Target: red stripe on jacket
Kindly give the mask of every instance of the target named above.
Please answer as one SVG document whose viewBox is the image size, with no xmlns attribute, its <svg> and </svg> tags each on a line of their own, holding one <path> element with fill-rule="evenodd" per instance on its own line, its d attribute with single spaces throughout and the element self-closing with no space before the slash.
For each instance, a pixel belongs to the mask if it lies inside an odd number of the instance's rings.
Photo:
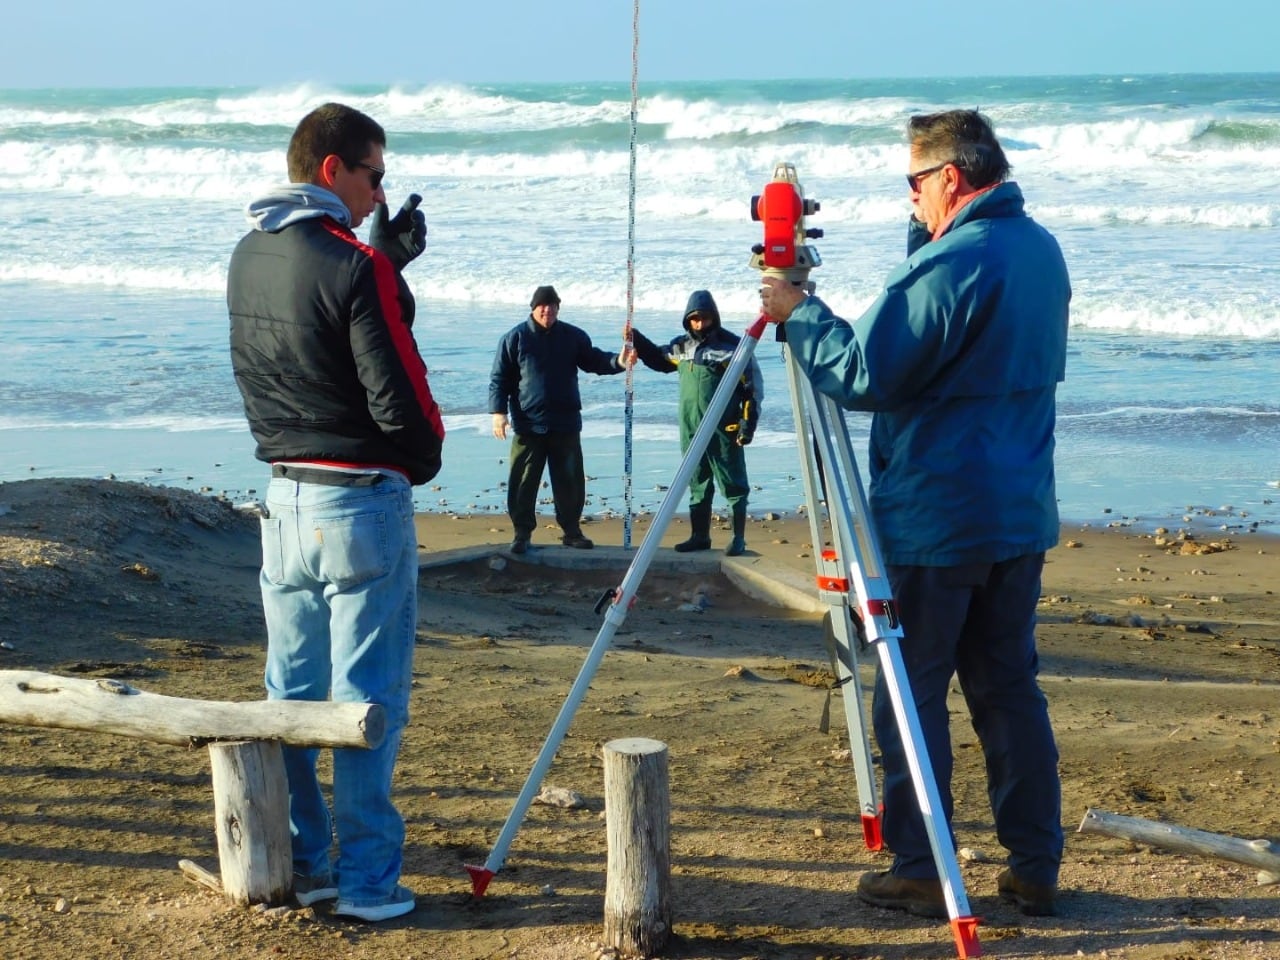
<svg viewBox="0 0 1280 960">
<path fill-rule="evenodd" d="M 446 435 L 439 408 L 431 392 L 427 377 L 428 371 L 417 349 L 409 328 L 403 321 L 399 301 L 396 269 L 387 256 L 374 248 L 362 242 L 347 230 L 328 218 L 324 219 L 325 226 L 334 235 L 352 243 L 372 258 L 375 282 L 384 320 L 387 324 L 395 350 L 410 380 L 423 415 L 442 441 Z"/>
</svg>

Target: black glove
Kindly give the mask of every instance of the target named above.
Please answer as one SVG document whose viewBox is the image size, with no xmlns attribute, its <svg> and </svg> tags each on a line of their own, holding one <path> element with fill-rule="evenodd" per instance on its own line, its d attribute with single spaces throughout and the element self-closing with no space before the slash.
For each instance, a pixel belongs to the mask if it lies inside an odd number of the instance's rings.
<svg viewBox="0 0 1280 960">
<path fill-rule="evenodd" d="M 632 332 L 632 342 L 638 358 L 647 367 L 658 372 L 665 373 L 673 372 L 677 367 L 665 356 L 662 349 L 633 327 Z"/>
<path fill-rule="evenodd" d="M 752 442 L 754 430 L 754 425 L 745 420 L 741 420 L 737 426 L 736 437 L 736 443 L 740 446 L 747 446 Z"/>
<path fill-rule="evenodd" d="M 369 236 L 369 244 L 387 256 L 399 271 L 425 250 L 427 231 L 424 213 L 417 208 L 422 199 L 417 193 L 409 195 L 404 204 L 394 217 L 388 220 L 387 207 L 384 203 L 377 204 L 372 214 Z"/>
</svg>

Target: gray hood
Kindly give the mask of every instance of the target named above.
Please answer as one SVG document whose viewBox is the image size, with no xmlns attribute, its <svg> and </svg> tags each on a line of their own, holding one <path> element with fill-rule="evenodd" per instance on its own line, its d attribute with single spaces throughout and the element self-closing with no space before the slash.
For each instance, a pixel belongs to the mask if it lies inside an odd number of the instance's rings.
<svg viewBox="0 0 1280 960">
<path fill-rule="evenodd" d="M 265 232 L 275 233 L 300 220 L 329 216 L 343 226 L 350 226 L 350 212 L 338 196 L 330 191 L 312 184 L 300 183 L 288 183 L 249 203 L 246 209 L 246 217 L 253 229 Z"/>
</svg>

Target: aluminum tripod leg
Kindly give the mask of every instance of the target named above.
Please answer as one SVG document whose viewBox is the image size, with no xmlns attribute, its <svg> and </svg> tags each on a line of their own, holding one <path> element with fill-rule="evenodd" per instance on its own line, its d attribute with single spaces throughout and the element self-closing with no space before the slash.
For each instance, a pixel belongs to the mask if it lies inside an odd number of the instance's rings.
<svg viewBox="0 0 1280 960">
<path fill-rule="evenodd" d="M 489 883 L 504 864 L 507 852 L 529 808 L 601 661 L 619 627 L 623 624 L 639 586 L 697 466 L 720 423 L 722 415 L 734 393 L 738 381 L 754 353 L 767 322 L 761 317 L 746 331 L 732 357 L 647 533 L 605 613 L 605 620 L 544 743 L 490 854 L 483 866 L 465 865 L 472 881 L 473 895 L 478 898 L 483 895 Z"/>
<path fill-rule="evenodd" d="M 959 957 L 965 958 L 982 955 L 976 932 L 978 921 L 972 916 L 911 691 L 900 648 L 903 633 L 868 512 L 867 503 L 842 410 L 831 398 L 817 394 L 787 349 L 787 366 L 805 477 L 807 501 L 821 587 L 837 587 L 842 580 L 853 586 L 866 638 L 879 655 L 879 665 L 893 709 L 944 897 Z M 824 499 L 832 533 L 833 557 L 823 550 L 820 515 Z M 856 729 L 862 730 L 861 695 L 846 696 L 846 714 L 850 716 L 850 738 L 854 741 L 855 721 L 849 712 L 857 700 Z M 845 687 L 857 687 L 855 642 L 845 643 L 850 660 L 845 666 L 854 677 Z M 863 770 L 857 769 L 865 825 L 867 795 L 874 797 L 874 788 L 863 787 Z M 831 599 L 833 625 L 840 602 Z M 838 565 L 834 583 L 830 580 L 832 563 Z M 839 593 L 839 589 L 825 589 L 824 594 Z M 858 745 L 853 743 L 854 757 L 858 757 Z"/>
<path fill-rule="evenodd" d="M 827 495 L 822 486 L 822 473 L 811 423 L 804 406 L 794 399 L 803 396 L 794 363 L 788 364 L 796 437 L 801 456 L 801 469 L 816 565 L 819 597 L 828 607 L 826 618 L 833 650 L 832 656 L 836 685 L 841 689 L 865 844 L 869 850 L 879 850 L 883 846 L 875 774 L 873 769 L 870 740 L 866 728 L 867 709 L 858 666 L 858 650 L 864 643 L 854 622 L 855 612 L 851 609 L 847 568 L 842 568 L 839 551 L 826 549 L 821 505 Z M 833 528 L 832 544 L 840 543 L 840 537 Z M 831 521 L 834 528 L 840 517 L 833 513 Z"/>
</svg>

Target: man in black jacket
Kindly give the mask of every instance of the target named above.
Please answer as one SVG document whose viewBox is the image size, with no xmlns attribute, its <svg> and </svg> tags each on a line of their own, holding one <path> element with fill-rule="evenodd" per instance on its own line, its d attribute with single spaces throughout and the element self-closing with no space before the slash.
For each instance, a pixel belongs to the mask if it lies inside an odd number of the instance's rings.
<svg viewBox="0 0 1280 960">
<path fill-rule="evenodd" d="M 399 272 L 425 248 L 426 226 L 415 195 L 389 220 L 383 186 L 385 132 L 375 121 L 350 107 L 330 102 L 310 112 L 295 129 L 288 151 L 289 182 L 248 206 L 251 229 L 232 253 L 228 279 L 232 365 L 260 459 L 273 465 L 262 526 L 263 565 L 260 579 L 268 637 L 266 684 L 268 699 L 379 703 L 386 712 L 386 736 L 376 749 L 334 749 L 332 818 L 316 777 L 317 750 L 286 747 L 295 895 L 304 906 L 336 898 L 335 913 L 370 921 L 390 919 L 415 909 L 414 894 L 399 884 L 405 823 L 391 800 L 392 775 L 407 714 L 416 623 L 417 547 L 411 488 L 438 473 L 444 430 L 412 332 L 415 300 Z M 361 243 L 352 231 L 372 214 L 369 244 Z M 335 823 L 339 849 L 335 862 L 330 852 Z"/>
<path fill-rule="evenodd" d="M 590 550 L 594 543 L 583 535 L 580 525 L 585 502 L 585 474 L 581 444 L 581 402 L 577 379 L 578 370 L 599 375 L 618 374 L 626 369 L 625 349 L 616 356 L 593 346 L 589 336 L 580 328 L 558 321 L 560 299 L 553 286 L 539 286 L 532 295 L 530 317 L 507 333 L 499 343 L 492 368 L 489 395 L 493 436 L 504 441 L 512 427 L 507 507 L 515 532 L 510 551 L 520 555 L 527 550 L 536 522 L 536 498 L 545 466 L 549 471 L 556 516 L 565 546 Z"/>
</svg>

